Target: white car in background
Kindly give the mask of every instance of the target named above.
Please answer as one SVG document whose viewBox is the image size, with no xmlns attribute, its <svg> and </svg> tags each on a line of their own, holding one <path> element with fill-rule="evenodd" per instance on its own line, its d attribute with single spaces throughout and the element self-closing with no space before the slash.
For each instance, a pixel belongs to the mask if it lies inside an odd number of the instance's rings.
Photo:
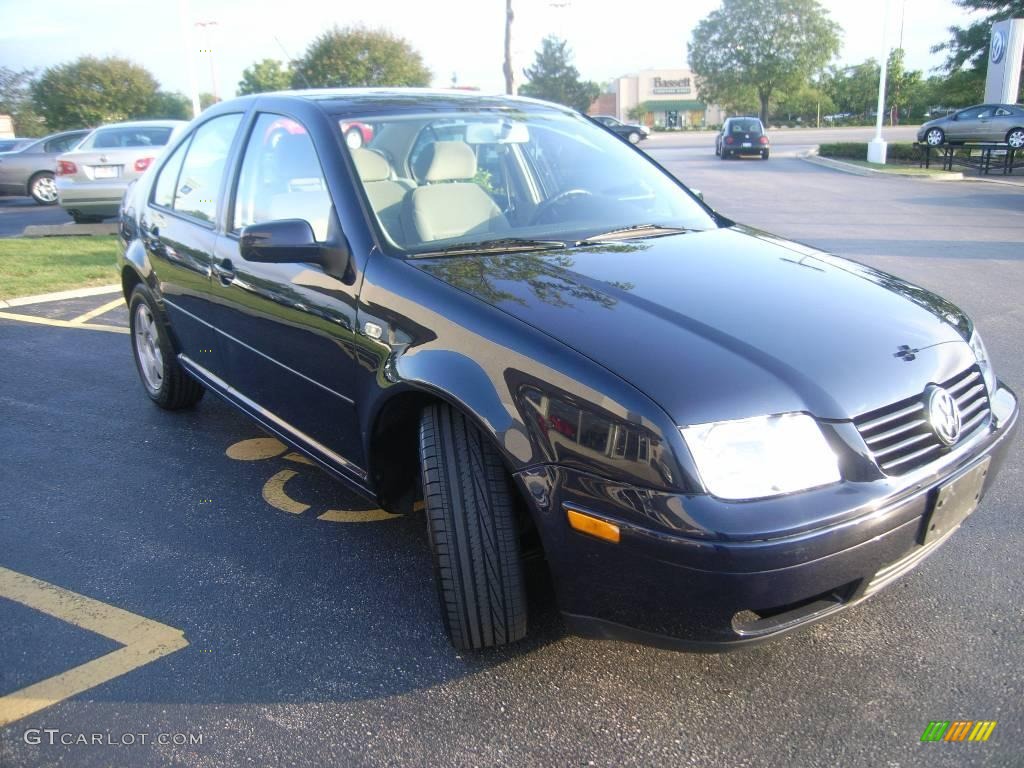
<svg viewBox="0 0 1024 768">
<path fill-rule="evenodd" d="M 105 125 L 95 129 L 75 150 L 58 156 L 56 166 L 56 184 L 59 204 L 79 223 L 98 221 L 118 214 L 120 202 L 127 186 L 142 175 L 159 156 L 170 141 L 188 124 L 184 121 L 168 120 L 129 122 Z"/>
</svg>

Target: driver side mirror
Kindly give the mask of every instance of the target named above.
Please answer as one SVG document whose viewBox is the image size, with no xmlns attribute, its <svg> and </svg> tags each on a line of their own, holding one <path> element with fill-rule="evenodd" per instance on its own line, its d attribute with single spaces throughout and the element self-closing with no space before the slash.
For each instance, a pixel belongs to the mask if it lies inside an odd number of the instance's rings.
<svg viewBox="0 0 1024 768">
<path fill-rule="evenodd" d="M 346 272 L 350 255 L 347 246 L 317 241 L 310 223 L 303 219 L 284 219 L 249 225 L 242 229 L 240 236 L 240 254 L 247 261 L 262 263 L 311 263 L 321 265 L 330 273 L 340 277 Z"/>
</svg>

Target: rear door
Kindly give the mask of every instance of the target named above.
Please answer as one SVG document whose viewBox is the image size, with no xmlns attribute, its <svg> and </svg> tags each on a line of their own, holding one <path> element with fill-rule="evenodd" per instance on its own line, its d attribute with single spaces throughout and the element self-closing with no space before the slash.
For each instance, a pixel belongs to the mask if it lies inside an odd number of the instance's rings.
<svg viewBox="0 0 1024 768">
<path fill-rule="evenodd" d="M 141 234 L 160 286 L 162 296 L 179 351 L 207 371 L 221 377 L 226 375 L 226 352 L 211 325 L 211 266 L 218 235 L 216 228 L 217 212 L 224 190 L 225 172 L 242 118 L 241 112 L 214 117 L 201 124 L 175 148 L 159 170 L 140 222 Z"/>
</svg>

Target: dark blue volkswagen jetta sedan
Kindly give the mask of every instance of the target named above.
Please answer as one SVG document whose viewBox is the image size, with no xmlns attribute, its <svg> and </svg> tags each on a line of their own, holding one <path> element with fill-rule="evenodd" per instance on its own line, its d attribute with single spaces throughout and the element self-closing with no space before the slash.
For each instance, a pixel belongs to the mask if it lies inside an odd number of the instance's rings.
<svg viewBox="0 0 1024 768">
<path fill-rule="evenodd" d="M 132 349 L 145 392 L 164 409 L 188 408 L 210 388 L 342 480 L 393 512 L 409 512 L 423 498 L 443 622 L 457 648 L 479 648 L 514 642 L 528 631 L 523 559 L 540 553 L 550 568 L 560 608 L 575 632 L 682 647 L 729 647 L 772 637 L 858 603 L 911 569 L 944 542 L 974 510 L 996 474 L 1018 421 L 1017 399 L 995 376 L 981 337 L 965 313 L 933 293 L 878 271 L 736 224 L 710 208 L 643 153 L 583 115 L 528 99 L 413 90 L 357 90 L 267 94 L 223 102 L 205 112 L 126 195 L 121 218 L 121 277 L 130 308 Z M 370 145 L 348 149 L 340 126 L 356 123 L 373 127 Z"/>
</svg>

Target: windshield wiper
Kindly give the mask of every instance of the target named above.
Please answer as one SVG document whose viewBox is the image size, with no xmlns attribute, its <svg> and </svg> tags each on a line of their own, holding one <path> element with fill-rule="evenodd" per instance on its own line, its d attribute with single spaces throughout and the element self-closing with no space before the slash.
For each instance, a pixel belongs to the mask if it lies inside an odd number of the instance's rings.
<svg viewBox="0 0 1024 768">
<path fill-rule="evenodd" d="M 692 231 L 686 228 L 667 226 L 647 223 L 618 228 L 590 236 L 577 242 L 576 246 L 592 244 L 610 240 L 622 240 L 640 237 L 653 237 L 684 233 Z"/>
<path fill-rule="evenodd" d="M 411 258 L 421 258 L 515 252 L 556 249 L 564 248 L 568 245 L 564 241 L 552 240 L 538 240 L 519 238 L 503 238 L 476 242 L 456 244 L 450 247 L 433 251 L 421 252 L 411 254 Z"/>
</svg>

